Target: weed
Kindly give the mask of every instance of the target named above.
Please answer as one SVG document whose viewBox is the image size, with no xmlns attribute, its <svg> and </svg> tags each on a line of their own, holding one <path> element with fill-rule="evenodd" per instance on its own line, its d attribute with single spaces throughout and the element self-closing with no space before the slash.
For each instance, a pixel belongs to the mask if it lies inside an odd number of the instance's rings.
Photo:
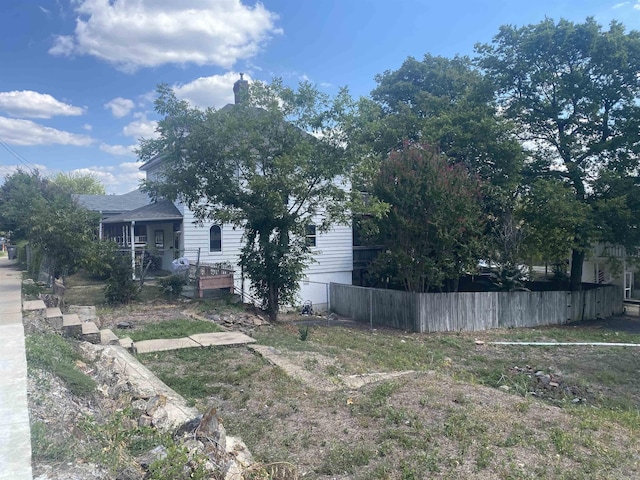
<svg viewBox="0 0 640 480">
<path fill-rule="evenodd" d="M 148 474 L 145 478 L 152 480 L 164 480 L 168 479 L 177 480 L 185 480 L 189 479 L 198 480 L 204 480 L 212 478 L 211 472 L 208 472 L 205 466 L 208 460 L 205 455 L 193 452 L 189 452 L 187 447 L 183 445 L 179 445 L 172 442 L 166 448 L 166 457 L 157 460 L 150 465 Z"/>
<path fill-rule="evenodd" d="M 570 456 L 574 456 L 574 441 L 571 435 L 566 431 L 560 428 L 552 427 L 549 431 L 549 436 L 554 446 L 557 453 L 563 455 Z"/>
<path fill-rule="evenodd" d="M 35 283 L 23 283 L 22 288 L 22 294 L 25 300 L 34 300 L 39 298 L 40 294 L 44 292 L 45 288 Z"/>
<path fill-rule="evenodd" d="M 66 436 L 54 436 L 49 434 L 46 423 L 35 421 L 30 425 L 31 437 L 31 444 L 34 460 L 61 462 L 74 458 L 77 453 L 75 449 L 75 441 L 72 437 Z"/>
<path fill-rule="evenodd" d="M 187 282 L 184 276 L 175 274 L 167 277 L 161 278 L 158 281 L 158 286 L 163 295 L 168 298 L 175 298 L 179 297 L 182 293 L 182 289 L 186 284 Z"/>
<path fill-rule="evenodd" d="M 29 368 L 39 368 L 55 374 L 62 379 L 73 394 L 80 396 L 85 396 L 95 391 L 96 384 L 93 379 L 76 368 L 75 362 L 82 358 L 71 343 L 58 335 L 51 333 L 38 333 L 26 337 L 25 341 L 27 361 Z"/>
<path fill-rule="evenodd" d="M 317 468 L 317 473 L 326 475 L 353 474 L 357 467 L 361 467 L 367 465 L 372 457 L 374 452 L 363 445 L 357 445 L 335 442 L 330 445 L 321 465 Z"/>
<path fill-rule="evenodd" d="M 492 459 L 494 458 L 495 454 L 489 447 L 485 445 L 481 445 L 478 449 L 476 457 L 476 469 L 481 470 L 487 468 L 490 464 Z"/>
<path fill-rule="evenodd" d="M 302 342 L 307 340 L 309 336 L 310 330 L 308 325 L 304 325 L 303 327 L 302 325 L 298 327 L 299 334 L 299 338 Z"/>
<path fill-rule="evenodd" d="M 318 362 L 317 358 L 313 357 L 308 357 L 310 358 L 305 358 L 304 363 L 304 368 L 307 370 L 312 371 L 316 370 L 318 366 Z"/>
<path fill-rule="evenodd" d="M 117 335 L 128 336 L 134 341 L 139 341 L 153 339 L 162 339 L 181 338 L 200 333 L 221 332 L 221 328 L 213 322 L 201 320 L 176 319 L 174 320 L 164 321 L 156 323 L 146 324 L 142 328 L 133 330 L 116 330 Z"/>
</svg>

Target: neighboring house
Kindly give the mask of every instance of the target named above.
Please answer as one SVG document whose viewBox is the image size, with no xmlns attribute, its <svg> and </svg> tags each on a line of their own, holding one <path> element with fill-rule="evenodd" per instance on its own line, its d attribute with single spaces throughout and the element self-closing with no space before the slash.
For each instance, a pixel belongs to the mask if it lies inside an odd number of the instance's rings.
<svg viewBox="0 0 640 480">
<path fill-rule="evenodd" d="M 640 278 L 640 253 L 636 252 L 627 252 L 623 246 L 606 244 L 597 244 L 583 264 L 583 274 L 582 281 L 592 283 L 605 283 L 617 285 L 623 288 L 624 299 L 636 298 L 640 298 L 640 286 L 637 282 Z"/>
<path fill-rule="evenodd" d="M 148 203 L 118 214 L 105 217 L 96 200 L 88 198 L 78 198 L 84 205 L 93 210 L 102 212 L 101 237 L 114 240 L 123 248 L 131 249 L 133 262 L 139 263 L 143 251 L 149 251 L 161 257 L 161 269 L 171 270 L 171 262 L 178 257 L 186 257 L 192 264 L 229 264 L 234 270 L 235 291 L 250 293 L 249 283 L 238 265 L 244 231 L 229 224 L 220 225 L 209 221 L 199 222 L 185 205 L 162 200 L 155 203 Z M 351 284 L 353 266 L 352 229 L 350 225 L 336 225 L 329 232 L 318 233 L 314 225 L 309 225 L 307 231 L 307 242 L 312 248 L 314 261 L 306 268 L 299 292 L 299 303 L 310 300 L 316 309 L 326 308 L 328 301 L 328 284 L 332 282 Z M 140 167 L 147 177 L 155 179 L 161 174 L 163 158 L 154 158 Z M 233 89 L 238 103 L 238 81 Z M 125 195 L 137 196 L 136 191 Z M 84 195 L 79 197 L 96 197 Z"/>
</svg>

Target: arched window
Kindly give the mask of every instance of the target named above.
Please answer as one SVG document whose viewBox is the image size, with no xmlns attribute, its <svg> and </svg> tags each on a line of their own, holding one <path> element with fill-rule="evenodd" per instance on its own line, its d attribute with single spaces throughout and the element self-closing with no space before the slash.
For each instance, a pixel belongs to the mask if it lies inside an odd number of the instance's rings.
<svg viewBox="0 0 640 480">
<path fill-rule="evenodd" d="M 222 252 L 222 244 L 221 227 L 218 225 L 213 225 L 210 229 L 210 252 Z"/>
</svg>

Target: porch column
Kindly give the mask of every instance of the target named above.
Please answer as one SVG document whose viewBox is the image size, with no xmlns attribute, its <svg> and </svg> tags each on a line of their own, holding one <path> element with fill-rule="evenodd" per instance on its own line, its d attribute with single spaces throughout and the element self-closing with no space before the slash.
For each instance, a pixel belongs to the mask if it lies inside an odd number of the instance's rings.
<svg viewBox="0 0 640 480">
<path fill-rule="evenodd" d="M 130 233 L 131 253 L 132 276 L 134 280 L 136 279 L 135 274 L 135 234 L 134 236 L 135 230 L 135 221 L 131 221 Z"/>
<path fill-rule="evenodd" d="M 99 240 L 102 240 L 103 238 L 103 220 L 102 211 L 100 211 L 99 214 L 100 214 L 99 231 Z"/>
</svg>

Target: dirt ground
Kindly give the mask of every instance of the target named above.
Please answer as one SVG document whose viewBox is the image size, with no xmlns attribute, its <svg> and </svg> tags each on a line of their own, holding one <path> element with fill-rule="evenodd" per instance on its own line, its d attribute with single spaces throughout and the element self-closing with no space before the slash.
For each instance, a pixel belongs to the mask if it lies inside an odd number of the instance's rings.
<svg viewBox="0 0 640 480">
<path fill-rule="evenodd" d="M 622 479 L 640 478 L 640 457 L 637 433 L 612 422 L 604 426 L 585 415 L 581 418 L 534 398 L 523 398 L 508 392 L 460 381 L 447 371 L 445 358 L 444 368 L 437 371 L 368 371 L 357 375 L 327 374 L 341 369 L 336 356 L 318 351 L 296 351 L 264 345 L 219 350 L 207 349 L 198 351 L 203 367 L 197 367 L 193 351 L 164 352 L 140 359 L 163 379 L 176 382 L 175 388 L 197 368 L 201 370 L 193 381 L 202 383 L 205 394 L 193 403 L 201 409 L 213 403 L 225 420 L 228 434 L 241 436 L 260 464 L 295 465 L 295 475 L 272 478 L 347 479 L 398 479 L 441 478 L 460 479 L 599 478 Z M 189 304 L 142 305 L 100 313 L 101 328 L 115 328 L 119 322 L 129 322 L 135 330 L 145 324 L 186 317 Z M 32 408 L 53 423 L 73 420 L 69 415 L 48 415 L 47 412 L 63 411 L 74 405 L 84 411 L 96 406 L 89 402 L 78 402 L 58 389 L 55 398 L 30 397 Z M 67 477 L 54 476 L 55 466 L 42 464 L 35 470 L 46 478 L 112 478 L 98 467 L 88 465 L 66 466 Z M 368 327 L 347 320 L 285 315 L 283 319 L 294 334 L 301 325 L 329 325 L 337 328 L 364 329 Z M 404 332 L 383 331 L 388 337 L 409 338 Z M 275 327 L 264 325 L 257 330 L 266 331 Z M 72 426 L 61 423 L 58 427 L 61 431 Z M 614 453 L 614 449 L 627 453 L 624 457 Z M 199 317 L 214 317 L 200 312 Z"/>
<path fill-rule="evenodd" d="M 589 469 L 582 466 L 591 457 L 593 449 L 605 450 L 615 445 L 637 452 L 637 438 L 616 424 L 585 430 L 584 421 L 556 407 L 530 397 L 526 399 L 498 389 L 458 381 L 445 371 L 370 371 L 357 375 L 326 375 L 332 368 L 339 370 L 336 357 L 316 351 L 296 351 L 257 344 L 250 348 L 238 348 L 223 355 L 211 356 L 211 363 L 229 372 L 208 380 L 217 386 L 219 394 L 201 400 L 215 403 L 232 433 L 242 435 L 258 460 L 265 462 L 292 462 L 302 478 L 333 479 L 359 478 L 455 478 L 460 479 L 525 478 L 590 478 Z M 614 458 L 596 464 L 600 478 L 640 478 L 640 454 L 616 466 Z M 180 353 L 144 360 L 152 370 L 176 377 L 186 373 L 193 363 L 181 364 Z M 114 323 L 122 320 L 136 322 L 159 321 L 176 315 L 177 309 L 158 309 L 106 316 L 104 321 Z M 364 329 L 368 328 L 343 319 L 307 318 L 291 315 L 283 318 L 294 332 L 301 325 L 331 325 L 339 328 Z M 404 336 L 403 332 L 389 330 L 383 335 Z M 245 379 L 233 372 L 252 371 Z M 562 477 L 566 471 L 576 471 L 575 476 Z"/>
</svg>

